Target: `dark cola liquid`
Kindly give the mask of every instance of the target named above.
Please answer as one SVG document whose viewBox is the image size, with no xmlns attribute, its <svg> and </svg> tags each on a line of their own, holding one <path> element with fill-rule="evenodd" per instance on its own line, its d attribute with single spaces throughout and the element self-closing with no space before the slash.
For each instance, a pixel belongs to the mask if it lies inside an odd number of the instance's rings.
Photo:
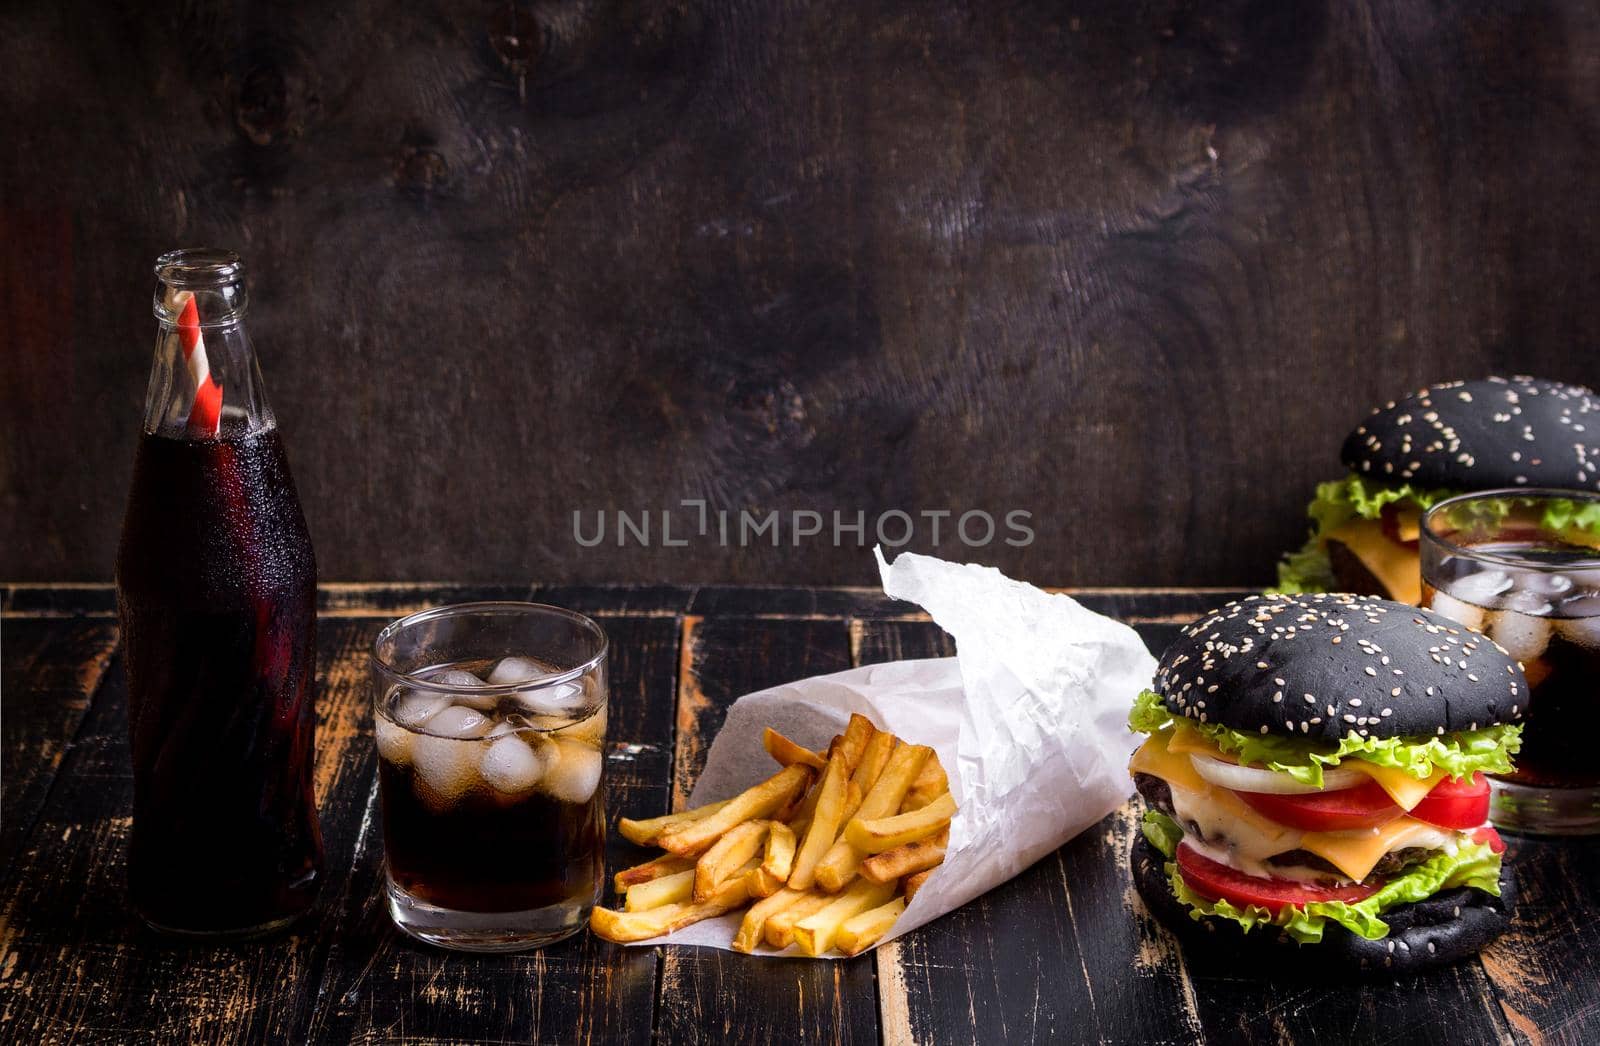
<svg viewBox="0 0 1600 1046">
<path fill-rule="evenodd" d="M 1600 595 L 1595 592 L 1593 568 L 1581 565 L 1595 561 L 1596 549 L 1502 541 L 1472 546 L 1477 551 L 1510 555 L 1561 573 L 1553 583 L 1548 575 L 1526 575 L 1510 570 L 1511 588 L 1489 600 L 1469 587 L 1488 567 L 1456 557 L 1441 563 L 1436 587 L 1485 611 L 1479 627 L 1522 661 L 1531 693 L 1525 712 L 1521 751 L 1515 758 L 1516 772 L 1505 779 L 1546 789 L 1600 786 L 1600 760 L 1594 755 L 1594 738 L 1600 735 Z M 1424 605 L 1434 605 L 1435 586 L 1424 585 Z"/>
<path fill-rule="evenodd" d="M 132 903 L 147 920 L 161 928 L 200 933 L 242 932 L 280 924 L 310 908 L 320 884 L 322 846 L 313 793 L 316 568 L 309 536 L 277 432 L 271 429 L 201 442 L 146 434 L 139 446 L 117 565 L 118 593 L 127 671 L 135 804 L 128 869 Z"/>
<path fill-rule="evenodd" d="M 537 791 L 521 799 L 503 796 L 479 787 L 447 806 L 427 802 L 411 768 L 380 760 L 385 848 L 390 873 L 396 885 L 418 901 L 457 911 L 485 913 L 522 912 L 563 904 L 593 905 L 603 872 L 604 830 L 600 789 L 585 803 L 564 802 Z"/>
</svg>

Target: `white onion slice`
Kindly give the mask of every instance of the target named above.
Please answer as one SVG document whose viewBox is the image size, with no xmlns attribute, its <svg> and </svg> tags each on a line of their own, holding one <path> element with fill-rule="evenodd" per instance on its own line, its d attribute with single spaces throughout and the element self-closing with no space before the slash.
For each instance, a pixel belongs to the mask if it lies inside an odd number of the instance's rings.
<svg viewBox="0 0 1600 1046">
<path fill-rule="evenodd" d="M 1323 772 L 1323 786 L 1319 788 L 1303 783 L 1284 773 L 1225 762 L 1195 753 L 1189 757 L 1197 773 L 1209 783 L 1235 791 L 1282 795 L 1309 794 L 1354 787 L 1369 779 L 1358 771 L 1338 768 L 1325 768 Z"/>
</svg>

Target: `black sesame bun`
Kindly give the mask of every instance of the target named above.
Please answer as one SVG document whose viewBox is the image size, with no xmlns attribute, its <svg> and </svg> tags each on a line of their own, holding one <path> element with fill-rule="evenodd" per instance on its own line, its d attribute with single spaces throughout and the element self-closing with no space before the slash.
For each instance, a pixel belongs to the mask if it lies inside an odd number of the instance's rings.
<svg viewBox="0 0 1600 1046">
<path fill-rule="evenodd" d="M 1351 472 L 1384 483 L 1411 483 L 1423 488 L 1468 491 L 1520 486 L 1600 490 L 1600 399 L 1588 388 L 1528 377 L 1494 378 L 1437 384 L 1379 408 L 1346 438 L 1340 457 Z"/>
<path fill-rule="evenodd" d="M 1472 957 L 1506 930 L 1516 903 L 1515 881 L 1509 861 L 1501 866 L 1499 897 L 1468 887 L 1447 890 L 1422 900 L 1385 909 L 1383 916 L 1391 931 L 1382 940 L 1368 940 L 1331 921 L 1325 927 L 1322 940 L 1314 945 L 1299 945 L 1284 934 L 1255 930 L 1248 933 L 1234 920 L 1192 917 L 1194 910 L 1174 896 L 1165 867 L 1167 859 L 1142 835 L 1134 843 L 1130 856 L 1134 883 L 1148 910 L 1190 948 L 1203 949 L 1230 963 L 1228 969 L 1235 974 L 1257 973 L 1264 979 L 1280 980 L 1298 974 L 1329 975 L 1412 974 Z"/>
<path fill-rule="evenodd" d="M 1382 599 L 1344 594 L 1257 595 L 1225 605 L 1188 626 L 1160 658 L 1154 688 L 1172 714 L 1239 730 L 1336 742 L 1349 733 L 1373 737 L 1423 737 L 1519 721 L 1527 703 L 1527 683 L 1516 661 L 1489 639 L 1436 612 Z"/>
</svg>

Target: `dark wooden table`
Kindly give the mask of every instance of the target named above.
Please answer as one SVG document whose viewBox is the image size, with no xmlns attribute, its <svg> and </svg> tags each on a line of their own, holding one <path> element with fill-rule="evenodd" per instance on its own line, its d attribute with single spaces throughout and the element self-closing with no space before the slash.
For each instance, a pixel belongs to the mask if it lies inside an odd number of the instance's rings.
<svg viewBox="0 0 1600 1046">
<path fill-rule="evenodd" d="M 1144 912 L 1131 887 L 1125 859 L 1138 822 L 1130 804 L 1000 889 L 868 956 L 845 962 L 766 960 L 678 947 L 624 949 L 583 935 L 536 953 L 498 957 L 456 955 L 418 946 L 390 927 L 383 905 L 365 653 L 378 628 L 397 614 L 428 605 L 480 598 L 538 598 L 599 616 L 613 640 L 609 811 L 652 814 L 684 799 L 728 704 L 745 691 L 858 664 L 953 653 L 950 639 L 922 616 L 869 590 L 640 586 L 604 588 L 329 585 L 323 591 L 317 781 L 330 872 L 321 910 L 291 933 L 262 943 L 206 948 L 169 944 L 130 921 L 121 877 L 132 795 L 125 745 L 125 695 L 112 593 L 105 585 L 3 588 L 3 804 L 0 833 L 5 889 L 0 938 L 0 1042 L 686 1042 L 1308 1042 L 1600 1042 L 1600 844 L 1512 842 L 1523 898 L 1513 930 L 1478 960 L 1410 981 L 1377 980 L 1358 987 L 1192 965 Z M 1155 650 L 1171 639 L 1178 625 L 1232 594 L 1220 591 L 1089 590 L 1076 594 L 1089 606 L 1134 624 Z M 612 842 L 614 864 L 635 857 L 627 843 Z"/>
</svg>

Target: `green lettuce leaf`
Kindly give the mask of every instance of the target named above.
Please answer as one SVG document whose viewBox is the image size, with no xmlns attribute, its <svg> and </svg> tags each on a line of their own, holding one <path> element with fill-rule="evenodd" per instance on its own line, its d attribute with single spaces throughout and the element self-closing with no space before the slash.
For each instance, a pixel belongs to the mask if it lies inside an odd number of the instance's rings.
<svg viewBox="0 0 1600 1046">
<path fill-rule="evenodd" d="M 1296 552 L 1286 554 L 1278 565 L 1278 584 L 1269 593 L 1312 593 L 1334 591 L 1335 583 L 1324 543 L 1325 536 L 1353 518 L 1378 519 L 1387 505 L 1405 503 L 1422 512 L 1461 491 L 1421 488 L 1408 483 L 1385 484 L 1354 473 L 1319 485 L 1306 513 L 1314 525 L 1306 544 Z M 1575 532 L 1590 536 L 1600 535 L 1600 503 L 1560 499 L 1546 501 L 1541 524 L 1548 530 Z M 1493 502 L 1479 505 L 1474 515 L 1491 524 L 1507 513 L 1509 502 Z"/>
<path fill-rule="evenodd" d="M 1395 767 L 1422 781 L 1442 769 L 1458 779 L 1476 772 L 1503 774 L 1513 771 L 1511 757 L 1520 749 L 1522 724 L 1503 724 L 1422 739 L 1362 737 L 1352 731 L 1336 745 L 1278 735 L 1243 732 L 1221 725 L 1184 718 L 1184 722 L 1244 764 L 1282 772 L 1305 784 L 1321 788 L 1324 768 L 1336 766 L 1346 758 L 1360 759 L 1378 765 Z M 1129 715 L 1130 729 L 1153 734 L 1176 720 L 1159 695 L 1147 689 L 1139 694 Z"/>
<path fill-rule="evenodd" d="M 1382 912 L 1398 905 L 1423 900 L 1445 890 L 1467 885 L 1498 897 L 1501 858 L 1485 844 L 1465 843 L 1453 854 L 1442 852 L 1406 871 L 1360 902 L 1316 901 L 1303 906 L 1287 905 L 1275 913 L 1256 905 L 1237 906 L 1225 900 L 1210 900 L 1192 891 L 1179 873 L 1175 861 L 1169 860 L 1165 867 L 1175 896 L 1191 907 L 1191 917 L 1198 920 L 1206 916 L 1231 919 L 1248 931 L 1260 926 L 1278 926 L 1299 943 L 1319 943 L 1330 920 L 1369 940 L 1378 940 L 1388 935 L 1389 927 L 1380 917 Z"/>
<path fill-rule="evenodd" d="M 1161 811 L 1151 808 L 1146 810 L 1141 826 L 1142 833 L 1149 842 L 1170 861 L 1175 857 L 1176 849 L 1183 836 L 1182 828 L 1170 817 Z"/>
<path fill-rule="evenodd" d="M 1389 504 L 1409 503 L 1421 512 L 1456 492 L 1448 490 L 1426 490 L 1409 484 L 1387 485 L 1351 473 L 1344 478 L 1319 484 L 1306 514 L 1315 523 L 1306 544 L 1299 551 L 1285 555 L 1278 567 L 1278 585 L 1269 591 L 1275 593 L 1311 593 L 1333 591 L 1335 584 L 1324 541 L 1326 535 L 1353 518 L 1378 519 Z"/>
</svg>

